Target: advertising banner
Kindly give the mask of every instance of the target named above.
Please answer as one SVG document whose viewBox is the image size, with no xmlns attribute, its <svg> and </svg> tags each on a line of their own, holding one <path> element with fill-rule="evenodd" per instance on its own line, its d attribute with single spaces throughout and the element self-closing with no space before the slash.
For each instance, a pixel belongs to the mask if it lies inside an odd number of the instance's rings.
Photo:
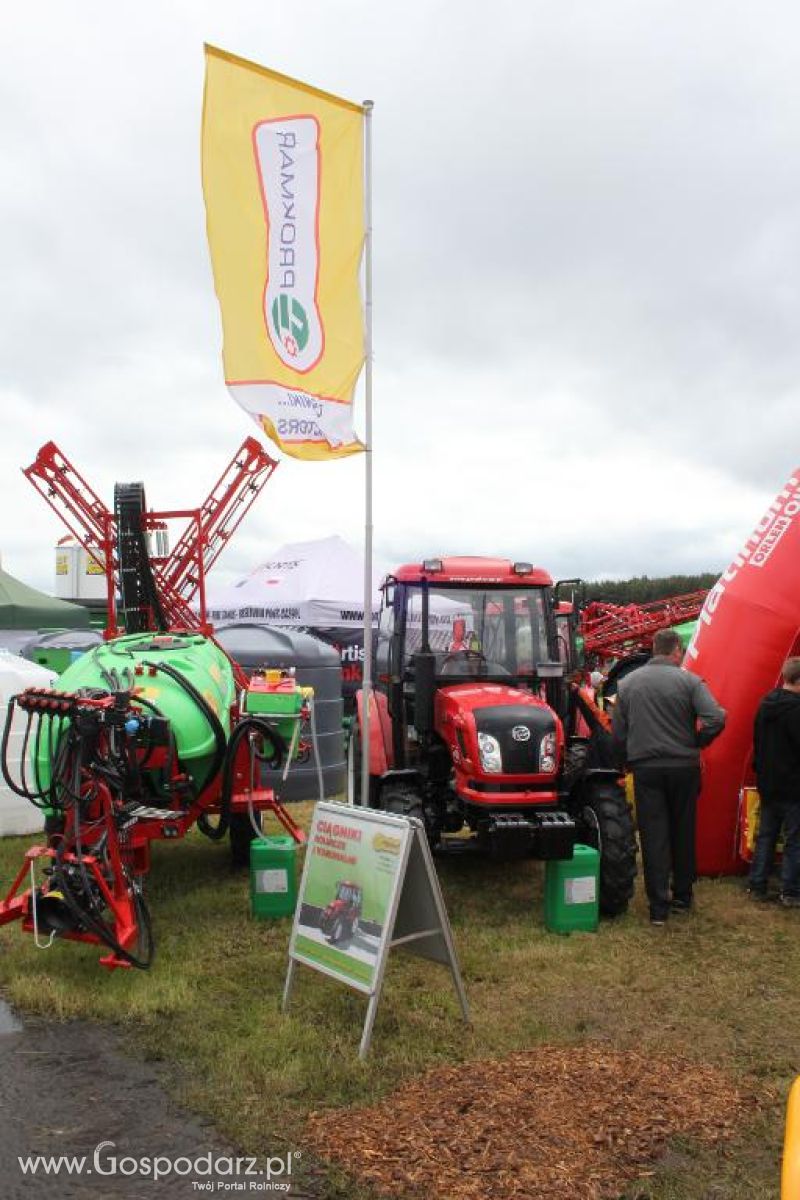
<svg viewBox="0 0 800 1200">
<path fill-rule="evenodd" d="M 363 450 L 352 428 L 352 397 L 364 360 L 364 318 L 360 282 L 360 267 L 365 235 L 364 204 L 363 107 L 207 45 L 202 144 L 202 166 L 208 237 L 216 290 L 222 314 L 224 376 L 230 393 L 286 454 L 303 459 L 330 459 Z"/>
<path fill-rule="evenodd" d="M 697 821 L 697 870 L 702 874 L 730 873 L 741 869 L 737 835 L 738 806 L 741 788 L 748 782 L 752 747 L 754 714 L 761 698 L 777 684 L 783 662 L 792 652 L 797 653 L 800 624 L 800 468 L 787 482 L 735 559 L 708 594 L 684 661 L 684 667 L 702 677 L 727 713 L 726 730 L 703 754 L 703 782 Z"/>
<path fill-rule="evenodd" d="M 291 951 L 293 957 L 368 993 L 374 992 L 378 966 L 384 954 L 402 868 L 405 864 L 410 828 L 404 823 L 390 828 L 361 820 L 358 810 L 336 805 L 334 812 L 316 810 L 307 845 L 307 871 L 300 900 Z"/>
<path fill-rule="evenodd" d="M 283 996 L 283 1012 L 288 1008 L 295 967 L 299 962 L 370 996 L 359 1054 L 363 1058 L 368 1050 L 389 951 L 396 946 L 450 968 L 465 1020 L 469 1020 L 466 996 L 458 967 L 449 922 L 422 822 L 356 806 L 321 802 L 314 811 L 289 950 L 289 964 Z"/>
</svg>

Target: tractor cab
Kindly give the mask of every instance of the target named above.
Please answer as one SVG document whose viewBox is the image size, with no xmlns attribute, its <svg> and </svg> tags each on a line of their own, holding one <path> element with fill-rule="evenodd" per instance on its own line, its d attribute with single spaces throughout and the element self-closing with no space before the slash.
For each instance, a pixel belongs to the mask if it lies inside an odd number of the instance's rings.
<svg viewBox="0 0 800 1200">
<path fill-rule="evenodd" d="M 358 928 L 363 902 L 362 887 L 357 883 L 346 880 L 339 880 L 336 884 L 335 896 L 320 914 L 320 928 L 324 936 L 333 943 L 352 937 Z"/>
<path fill-rule="evenodd" d="M 360 911 L 362 899 L 362 891 L 360 885 L 347 881 L 338 881 L 337 886 L 335 899 L 342 907 L 351 908 L 355 908 Z"/>
<path fill-rule="evenodd" d="M 386 694 L 392 721 L 394 758 L 401 759 L 409 728 L 418 731 L 429 724 L 437 690 L 468 683 L 518 688 L 546 699 L 557 712 L 565 711 L 564 666 L 560 662 L 550 575 L 528 564 L 476 558 L 428 560 L 399 568 L 384 584 L 376 652 L 376 687 Z"/>
<path fill-rule="evenodd" d="M 577 662 L 576 635 L 579 600 L 576 580 L 566 592 L 545 571 L 528 563 L 489 558 L 431 559 L 399 567 L 384 583 L 369 710 L 369 805 L 423 820 L 430 844 L 460 849 L 466 843 L 451 836 L 470 829 L 475 844 L 500 859 L 532 853 L 542 858 L 570 858 L 578 841 L 599 846 L 602 839 L 623 838 L 624 876 L 613 897 L 607 889 L 605 910 L 622 911 L 632 891 L 634 845 L 631 819 L 616 770 L 598 759 L 593 732 L 578 734 L 578 695 L 568 676 Z M 352 803 L 362 802 L 358 784 L 363 753 L 364 696 L 358 694 L 357 717 L 348 752 L 348 793 Z"/>
</svg>

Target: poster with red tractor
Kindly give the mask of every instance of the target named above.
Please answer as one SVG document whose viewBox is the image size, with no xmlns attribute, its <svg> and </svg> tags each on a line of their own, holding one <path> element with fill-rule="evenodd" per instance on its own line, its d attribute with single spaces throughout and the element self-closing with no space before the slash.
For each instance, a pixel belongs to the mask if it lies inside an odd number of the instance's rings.
<svg viewBox="0 0 800 1200">
<path fill-rule="evenodd" d="M 406 856 L 409 829 L 399 825 L 382 828 L 351 807 L 339 805 L 316 809 L 311 829 L 291 952 L 293 957 L 369 993 L 373 990 L 389 930 L 389 924 Z"/>
</svg>

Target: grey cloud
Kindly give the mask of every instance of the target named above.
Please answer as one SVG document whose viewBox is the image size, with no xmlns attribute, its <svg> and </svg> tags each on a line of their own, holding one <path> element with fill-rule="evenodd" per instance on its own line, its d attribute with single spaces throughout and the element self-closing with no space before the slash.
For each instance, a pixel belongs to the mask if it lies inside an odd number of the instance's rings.
<svg viewBox="0 0 800 1200">
<path fill-rule="evenodd" d="M 51 436 L 108 491 L 115 478 L 145 478 L 154 502 L 188 503 L 252 425 L 225 396 L 219 355 L 220 327 L 208 262 L 198 170 L 203 37 L 348 96 L 375 99 L 376 547 L 391 561 L 436 547 L 514 552 L 533 543 L 565 574 L 723 566 L 739 532 L 798 462 L 798 127 L 797 16 L 793 6 L 611 0 L 591 5 L 439 3 L 304 5 L 303 38 L 297 38 L 296 13 L 276 4 L 141 3 L 134 28 L 119 8 L 88 2 L 77 26 L 71 11 L 41 1 L 19 18 L 0 85 L 0 139 L 5 165 L 0 185 L 0 386 L 15 399 L 3 419 L 17 427 L 2 449 L 7 479 Z M 286 462 L 221 568 L 231 570 L 265 543 L 286 540 L 286 529 L 360 537 L 360 467 L 320 468 Z M 636 508 L 650 514 L 653 533 L 625 532 L 625 464 L 646 461 L 692 467 L 697 530 L 670 530 L 662 498 L 639 495 Z M 38 572 L 37 548 L 7 516 L 0 540 Z M 735 518 L 726 530 L 705 512 L 706 488 L 729 489 Z M 584 513 L 561 502 L 576 485 L 574 463 L 592 480 Z M 564 482 L 540 487 L 541 470 L 561 458 Z M 27 513 L 39 502 L 14 483 L 14 504 Z"/>
</svg>

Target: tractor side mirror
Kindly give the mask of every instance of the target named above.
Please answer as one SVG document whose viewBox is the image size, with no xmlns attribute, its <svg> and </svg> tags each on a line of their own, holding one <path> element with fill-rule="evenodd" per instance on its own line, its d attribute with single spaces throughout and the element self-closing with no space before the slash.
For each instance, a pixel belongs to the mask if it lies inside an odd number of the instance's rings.
<svg viewBox="0 0 800 1200">
<path fill-rule="evenodd" d="M 553 604 L 555 609 L 560 603 L 565 601 L 573 605 L 573 610 L 577 615 L 586 605 L 586 584 L 581 578 L 558 580 L 553 587 Z"/>
</svg>

